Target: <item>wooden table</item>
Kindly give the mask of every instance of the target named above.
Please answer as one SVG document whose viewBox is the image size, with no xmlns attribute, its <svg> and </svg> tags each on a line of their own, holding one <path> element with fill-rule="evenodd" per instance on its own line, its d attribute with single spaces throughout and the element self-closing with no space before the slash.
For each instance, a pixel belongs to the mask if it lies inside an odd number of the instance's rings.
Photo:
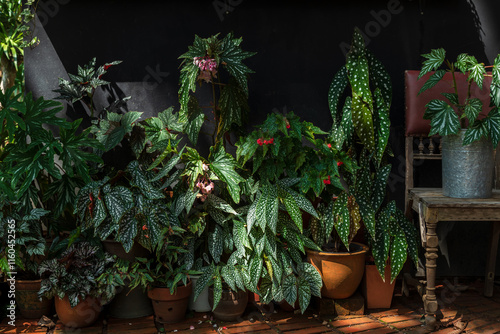
<svg viewBox="0 0 500 334">
<path fill-rule="evenodd" d="M 435 292 L 436 262 L 438 255 L 438 237 L 436 233 L 437 223 L 443 221 L 488 221 L 493 222 L 489 243 L 489 250 L 487 256 L 487 262 L 484 295 L 490 298 L 493 294 L 496 257 L 500 232 L 500 190 L 493 190 L 493 197 L 488 199 L 465 199 L 453 198 L 442 196 L 442 188 L 414 188 L 409 190 L 409 198 L 412 209 L 419 214 L 421 238 L 425 252 L 426 264 L 426 291 L 423 296 L 424 308 L 426 315 L 426 323 L 430 328 L 436 325 L 435 315 L 438 310 L 438 302 Z"/>
</svg>

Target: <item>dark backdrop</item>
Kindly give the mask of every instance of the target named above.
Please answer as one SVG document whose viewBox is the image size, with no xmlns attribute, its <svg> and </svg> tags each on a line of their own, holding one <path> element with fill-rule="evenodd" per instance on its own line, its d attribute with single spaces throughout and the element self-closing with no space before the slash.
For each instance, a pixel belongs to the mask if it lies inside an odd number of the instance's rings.
<svg viewBox="0 0 500 334">
<path fill-rule="evenodd" d="M 358 26 L 365 35 L 368 46 L 385 65 L 392 79 L 393 95 L 391 143 L 395 154 L 389 185 L 391 198 L 396 199 L 401 208 L 404 203 L 404 69 L 420 69 L 422 53 L 427 53 L 433 48 L 444 47 L 452 60 L 461 52 L 473 53 L 481 62 L 492 63 L 499 48 L 498 25 L 492 15 L 499 12 L 499 1 L 475 0 L 450 0 L 430 1 L 420 0 L 310 1 L 274 1 L 262 2 L 246 0 L 184 1 L 62 0 L 40 0 L 37 9 L 39 20 L 37 27 L 42 44 L 26 55 L 26 77 L 28 88 L 37 95 L 54 96 L 51 92 L 57 85 L 57 77 L 66 77 L 66 72 L 75 73 L 77 65 L 86 63 L 95 56 L 99 64 L 116 60 L 124 60 L 122 64 L 110 70 L 105 79 L 118 82 L 115 88 L 120 94 L 133 96 L 128 108 L 153 115 L 171 105 L 178 106 L 177 95 L 180 61 L 176 58 L 192 44 L 195 34 L 204 37 L 220 32 L 223 36 L 230 31 L 243 38 L 242 49 L 258 53 L 246 61 L 247 65 L 256 72 L 249 79 L 250 125 L 260 123 L 270 111 L 293 111 L 304 119 L 313 122 L 324 129 L 330 129 L 331 121 L 327 103 L 327 94 L 332 77 L 345 61 L 345 56 L 354 27 Z M 473 261 L 470 266 L 443 262 L 439 265 L 446 274 L 483 275 L 484 261 Z M 487 226 L 468 228 L 463 223 L 459 233 L 467 235 L 470 243 L 487 240 Z M 423 166 L 426 176 L 416 180 L 416 184 L 439 182 L 439 178 L 427 176 L 440 174 L 439 166 Z M 82 117 L 81 112 L 67 109 L 68 118 Z M 453 252 L 459 252 L 465 248 L 458 245 Z M 482 241 L 478 247 L 485 247 Z"/>
</svg>

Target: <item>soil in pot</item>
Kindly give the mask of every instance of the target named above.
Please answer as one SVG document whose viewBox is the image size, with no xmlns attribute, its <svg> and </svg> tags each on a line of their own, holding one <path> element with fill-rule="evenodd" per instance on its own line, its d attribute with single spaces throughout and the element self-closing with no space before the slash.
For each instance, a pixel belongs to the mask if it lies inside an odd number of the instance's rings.
<svg viewBox="0 0 500 334">
<path fill-rule="evenodd" d="M 365 273 L 363 279 L 363 294 L 365 298 L 366 305 L 368 309 L 379 308 L 390 308 L 392 300 L 395 285 L 395 281 L 390 284 L 391 272 L 390 266 L 386 266 L 385 271 L 385 283 L 382 279 L 376 266 L 372 264 L 365 266 Z"/>
<path fill-rule="evenodd" d="M 217 306 L 213 312 L 215 318 L 224 321 L 235 321 L 243 315 L 247 306 L 248 302 L 248 292 L 240 290 L 236 292 L 229 289 L 223 289 L 221 299 Z M 209 288 L 209 302 L 212 309 L 213 307 L 213 288 Z"/>
<path fill-rule="evenodd" d="M 52 304 L 52 299 L 42 298 L 41 302 L 38 296 L 38 292 L 41 287 L 41 279 L 35 280 L 22 280 L 18 279 L 15 283 L 16 288 L 15 295 L 15 300 L 21 317 L 28 319 L 40 319 L 43 315 L 50 316 Z"/>
<path fill-rule="evenodd" d="M 137 288 L 131 291 L 128 287 L 124 287 L 122 291 L 119 291 L 110 303 L 106 307 L 107 313 L 112 317 L 116 318 L 129 319 L 142 317 L 152 315 L 153 311 L 151 301 L 148 297 L 146 292 L 139 288 Z M 136 257 L 148 258 L 151 255 L 149 251 L 136 242 L 133 246 L 129 253 L 126 253 L 122 245 L 118 242 L 110 240 L 105 240 L 103 244 L 105 251 L 122 259 L 130 262 L 134 262 Z"/>
<path fill-rule="evenodd" d="M 67 328 L 80 328 L 92 325 L 99 317 L 101 310 L 101 305 L 98 299 L 93 297 L 88 296 L 88 297 L 79 303 L 73 308 L 70 305 L 68 296 L 66 296 L 62 299 L 55 297 L 55 307 L 59 319 Z"/>
<path fill-rule="evenodd" d="M 320 252 L 311 250 L 307 250 L 307 260 L 316 267 L 322 276 L 323 284 L 321 292 L 323 297 L 334 299 L 344 299 L 352 296 L 360 284 L 363 276 L 365 265 L 365 255 L 369 248 L 365 245 L 353 242 L 351 245 L 351 252 Z"/>
<path fill-rule="evenodd" d="M 182 321 L 185 317 L 189 301 L 190 296 L 192 292 L 192 283 L 190 280 L 187 285 L 179 285 L 175 293 L 172 295 L 169 288 L 155 287 L 148 291 L 148 297 L 151 299 L 154 311 L 156 322 L 163 324 L 164 323 L 174 323 Z"/>
</svg>

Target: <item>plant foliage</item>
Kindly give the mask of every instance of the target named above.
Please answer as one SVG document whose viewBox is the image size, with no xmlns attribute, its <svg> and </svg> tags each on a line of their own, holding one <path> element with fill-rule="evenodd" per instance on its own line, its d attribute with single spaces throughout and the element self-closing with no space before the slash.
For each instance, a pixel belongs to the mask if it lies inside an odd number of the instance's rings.
<svg viewBox="0 0 500 334">
<path fill-rule="evenodd" d="M 60 257 L 45 261 L 40 264 L 39 271 L 42 278 L 41 288 L 39 292 L 39 297 L 45 296 L 49 299 L 56 296 L 62 299 L 68 295 L 71 307 L 74 307 L 88 296 L 99 298 L 102 304 L 109 302 L 115 295 L 117 285 L 111 285 L 100 279 L 102 275 L 109 274 L 113 267 L 115 261 L 111 255 L 102 251 L 99 247 L 88 242 L 74 243 L 60 255 Z"/>
<path fill-rule="evenodd" d="M 425 59 L 418 79 L 430 72 L 435 71 L 424 84 L 419 94 L 435 86 L 444 76 L 445 72 L 451 72 L 453 80 L 454 93 L 443 93 L 444 99 L 434 99 L 427 104 L 424 119 L 431 120 L 431 129 L 429 135 L 439 134 L 443 136 L 457 134 L 460 129 L 467 129 L 462 145 L 467 145 L 481 138 L 487 138 L 492 140 L 494 147 L 498 145 L 500 138 L 500 115 L 498 108 L 500 101 L 500 55 L 495 60 L 494 65 L 485 67 L 484 63 L 479 63 L 475 57 L 464 53 L 460 54 L 454 63 L 447 60 L 445 50 L 441 48 L 432 50 L 429 54 L 422 54 Z M 487 116 L 480 115 L 483 109 L 483 102 L 472 94 L 471 86 L 474 82 L 482 91 L 485 76 L 491 76 L 490 95 L 491 99 Z M 456 75 L 459 71 L 467 77 L 468 89 L 465 97 L 458 94 Z M 447 69 L 441 69 L 444 63 Z M 487 72 L 487 68 L 491 68 L 491 72 Z"/>
<path fill-rule="evenodd" d="M 320 246 L 331 240 L 332 230 L 337 239 L 348 249 L 352 239 L 363 221 L 368 233 L 373 256 L 380 274 L 383 279 L 386 263 L 390 259 L 392 281 L 396 278 L 407 258 L 407 252 L 413 261 L 417 264 L 417 235 L 413 226 L 396 206 L 394 202 L 386 202 L 386 187 L 392 166 L 386 161 L 390 151 L 388 144 L 390 125 L 389 114 L 392 97 L 392 88 L 389 76 L 381 63 L 366 48 L 361 32 L 356 27 L 351 48 L 347 56 L 346 65 L 337 72 L 331 84 L 328 100 L 333 119 L 333 124 L 330 138 L 334 147 L 345 152 L 355 161 L 358 168 L 351 173 L 347 171 L 342 175 L 346 183 L 345 189 L 333 198 L 333 202 L 325 201 L 324 206 L 320 209 L 321 215 L 320 219 L 311 221 L 311 233 L 313 238 Z M 346 88 L 350 93 L 343 105 L 339 103 Z"/>
</svg>

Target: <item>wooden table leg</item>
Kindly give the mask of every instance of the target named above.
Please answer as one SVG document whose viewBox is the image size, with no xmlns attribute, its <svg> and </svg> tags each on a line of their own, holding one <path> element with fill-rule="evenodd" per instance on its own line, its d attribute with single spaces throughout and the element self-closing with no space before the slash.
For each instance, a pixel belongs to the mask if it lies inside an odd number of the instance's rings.
<svg viewBox="0 0 500 334">
<path fill-rule="evenodd" d="M 426 294 L 423 296 L 424 308 L 426 315 L 426 325 L 429 329 L 434 330 L 436 326 L 436 313 L 438 309 L 438 304 L 435 289 L 435 282 L 438 253 L 438 238 L 436 232 L 437 222 L 426 222 L 427 232 L 427 237 L 425 251 L 426 265 Z"/>
<path fill-rule="evenodd" d="M 489 297 L 493 296 L 496 259 L 498 249 L 498 245 L 500 236 L 500 222 L 492 222 L 492 232 L 490 236 L 489 245 L 487 260 L 487 264 L 485 282 L 484 292 L 484 296 Z"/>
</svg>

